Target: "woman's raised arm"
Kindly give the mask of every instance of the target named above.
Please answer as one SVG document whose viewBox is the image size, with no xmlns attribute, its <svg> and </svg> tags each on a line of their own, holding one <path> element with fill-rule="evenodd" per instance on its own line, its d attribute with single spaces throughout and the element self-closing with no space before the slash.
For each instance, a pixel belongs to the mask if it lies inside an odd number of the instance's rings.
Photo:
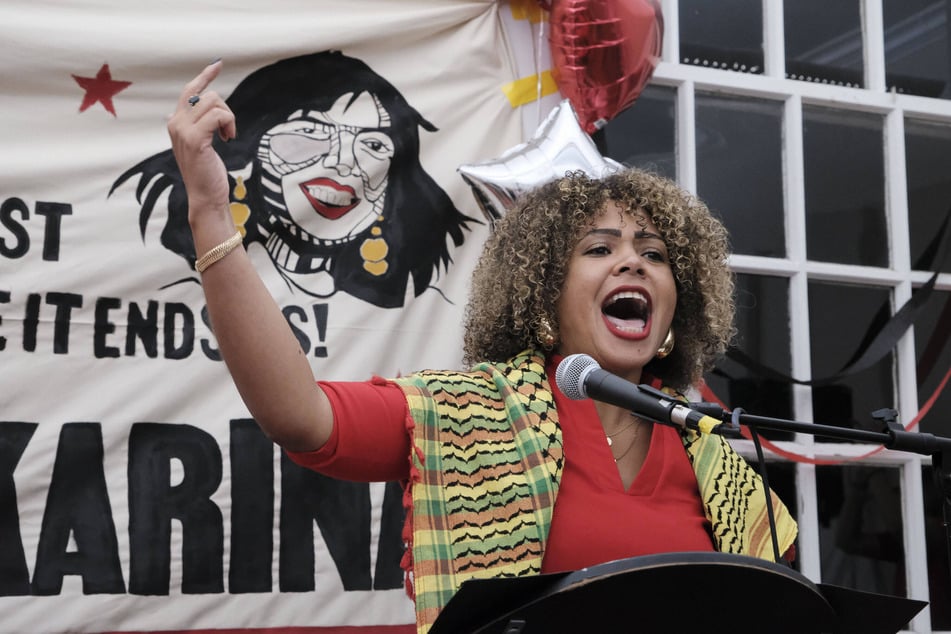
<svg viewBox="0 0 951 634">
<path fill-rule="evenodd" d="M 284 448 L 295 451 L 309 451 L 323 446 L 333 427 L 333 413 L 326 395 L 317 385 L 306 356 L 283 316 L 237 238 L 227 243 L 236 233 L 229 206 L 229 186 L 225 166 L 213 147 L 213 139 L 216 134 L 226 141 L 236 137 L 235 116 L 218 93 L 207 89 L 222 69 L 219 61 L 211 64 L 186 85 L 168 122 L 173 151 L 185 184 L 189 205 L 189 221 L 194 241 L 204 292 L 213 330 L 223 357 L 238 390 L 253 417 L 268 436 Z M 210 253 L 211 264 L 203 268 L 202 256 Z M 219 260 L 213 256 L 225 253 Z M 238 248 L 227 249 L 236 243 Z"/>
</svg>

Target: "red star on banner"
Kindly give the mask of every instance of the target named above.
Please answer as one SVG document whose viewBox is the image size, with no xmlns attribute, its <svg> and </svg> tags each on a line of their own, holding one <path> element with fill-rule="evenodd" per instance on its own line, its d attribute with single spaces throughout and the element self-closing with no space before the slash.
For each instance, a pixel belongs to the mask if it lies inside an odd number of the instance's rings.
<svg viewBox="0 0 951 634">
<path fill-rule="evenodd" d="M 103 64 L 94 78 L 71 75 L 74 79 L 86 92 L 79 110 L 81 113 L 97 102 L 101 103 L 106 110 L 114 116 L 117 115 L 112 100 L 115 95 L 129 86 L 133 82 L 123 81 L 116 81 L 112 79 L 108 64 Z"/>
</svg>

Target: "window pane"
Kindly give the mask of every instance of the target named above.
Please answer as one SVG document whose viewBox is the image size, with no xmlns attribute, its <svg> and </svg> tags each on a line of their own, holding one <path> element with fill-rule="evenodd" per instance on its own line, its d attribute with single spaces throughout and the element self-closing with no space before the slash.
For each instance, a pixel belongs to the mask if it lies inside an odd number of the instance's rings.
<svg viewBox="0 0 951 634">
<path fill-rule="evenodd" d="M 887 88 L 899 92 L 932 97 L 949 98 L 951 91 L 949 86 L 948 13 L 948 4 L 946 0 L 883 0 L 884 38 Z"/>
<path fill-rule="evenodd" d="M 931 606 L 932 626 L 934 630 L 951 630 L 951 572 L 949 568 L 948 538 L 944 526 L 942 505 L 944 498 L 931 467 L 925 466 L 922 474 L 925 515 L 926 545 Z M 914 329 L 917 366 L 918 402 L 921 407 L 931 398 L 951 365 L 951 348 L 948 344 L 948 334 L 951 329 L 951 292 L 936 292 L 925 305 L 922 316 L 917 320 Z M 945 438 L 951 437 L 951 390 L 945 388 L 921 421 L 919 427 L 921 431 Z M 907 425 L 912 416 L 904 416 L 901 421 Z M 951 468 L 951 464 L 945 464 L 944 470 Z"/>
<path fill-rule="evenodd" d="M 803 134 L 807 245 L 807 257 L 813 260 L 871 266 L 887 266 L 889 261 L 885 212 L 885 198 L 883 117 L 876 115 L 813 107 L 803 107 Z"/>
<path fill-rule="evenodd" d="M 786 257 L 785 247 L 782 148 L 782 128 L 783 106 L 778 102 L 745 98 L 734 98 L 698 93 L 696 100 L 696 154 L 698 178 L 698 194 L 723 221 L 730 233 L 733 248 L 736 253 L 774 257 Z"/>
<path fill-rule="evenodd" d="M 904 575 L 903 532 L 901 505 L 900 472 L 897 467 L 841 466 L 818 466 L 816 470 L 819 523 L 821 573 L 822 583 L 893 596 L 906 596 Z"/>
<path fill-rule="evenodd" d="M 602 154 L 626 165 L 644 168 L 672 179 L 676 179 L 675 130 L 676 89 L 659 86 L 647 86 L 633 105 L 620 113 L 593 136 Z"/>
<path fill-rule="evenodd" d="M 919 270 L 951 272 L 951 226 L 941 232 L 942 225 L 951 213 L 951 171 L 948 159 L 951 154 L 951 126 L 906 119 L 905 125 L 906 173 L 908 196 L 908 213 L 912 268 Z"/>
<path fill-rule="evenodd" d="M 812 373 L 813 379 L 824 379 L 837 374 L 862 354 L 873 336 L 891 316 L 890 293 L 889 289 L 811 281 L 809 285 L 809 319 Z M 813 420 L 820 424 L 882 432 L 881 423 L 871 416 L 871 412 L 883 408 L 895 407 L 893 376 L 893 354 L 889 353 L 872 367 L 844 377 L 831 384 L 812 387 Z M 818 441 L 836 441 L 826 438 L 817 438 Z"/>
<path fill-rule="evenodd" d="M 737 294 L 736 337 L 734 346 L 756 362 L 788 376 L 791 368 L 788 300 L 789 284 L 786 278 L 758 275 L 738 274 L 736 281 Z M 718 362 L 716 369 L 705 377 L 708 386 L 729 408 L 742 407 L 748 414 L 791 420 L 793 411 L 791 383 L 763 377 L 759 369 L 747 367 L 736 361 L 726 358 Z M 792 439 L 792 433 L 763 430 L 763 436 L 772 439 Z"/>
<path fill-rule="evenodd" d="M 943 495 L 935 480 L 933 468 L 925 465 L 922 469 L 922 475 L 925 517 L 926 547 L 932 631 L 951 631 L 951 570 L 949 570 L 948 535 L 945 528 L 942 507 Z"/>
<path fill-rule="evenodd" d="M 934 292 L 931 298 L 923 307 L 922 314 L 917 320 L 914 328 L 917 365 L 918 402 L 920 408 L 931 398 L 951 366 L 951 345 L 949 345 L 949 333 L 951 333 L 951 292 Z M 951 385 L 942 391 L 922 420 L 920 426 L 921 431 L 951 439 Z M 902 417 L 906 424 L 911 417 Z"/>
<path fill-rule="evenodd" d="M 786 71 L 787 78 L 859 87 L 864 86 L 864 59 L 859 0 L 787 0 L 784 4 Z"/>
<path fill-rule="evenodd" d="M 762 0 L 679 0 L 680 41 L 680 58 L 682 63 L 742 72 L 763 73 L 763 47 Z"/>
</svg>

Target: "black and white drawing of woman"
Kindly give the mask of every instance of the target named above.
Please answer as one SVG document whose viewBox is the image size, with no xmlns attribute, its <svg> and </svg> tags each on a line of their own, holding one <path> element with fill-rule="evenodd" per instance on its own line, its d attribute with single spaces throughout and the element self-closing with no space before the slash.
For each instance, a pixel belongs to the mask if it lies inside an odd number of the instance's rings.
<svg viewBox="0 0 951 634">
<path fill-rule="evenodd" d="M 232 215 L 247 245 L 261 243 L 284 281 L 297 292 L 324 299 L 340 291 L 383 308 L 401 307 L 409 292 L 419 297 L 452 262 L 449 242 L 459 248 L 473 219 L 457 210 L 449 197 L 423 169 L 419 159 L 419 128 L 435 133 L 436 127 L 420 115 L 392 85 L 359 60 L 332 50 L 282 60 L 253 72 L 238 84 L 226 101 L 237 117 L 238 138 L 216 146 L 230 174 Z M 142 235 L 162 195 L 168 190 L 168 219 L 160 237 L 163 246 L 194 264 L 195 255 L 187 220 L 187 199 L 171 150 L 153 155 L 117 177 L 109 195 L 128 180 L 138 178 L 136 193 L 140 208 L 139 224 Z"/>
</svg>

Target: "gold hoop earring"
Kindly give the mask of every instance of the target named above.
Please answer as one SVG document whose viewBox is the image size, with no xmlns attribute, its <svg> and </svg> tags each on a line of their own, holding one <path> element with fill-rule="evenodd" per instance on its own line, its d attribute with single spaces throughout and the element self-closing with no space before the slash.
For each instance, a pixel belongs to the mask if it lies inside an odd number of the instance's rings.
<svg viewBox="0 0 951 634">
<path fill-rule="evenodd" d="M 552 350 L 557 340 L 553 327 L 547 317 L 543 317 L 539 320 L 539 324 L 536 336 L 538 342 L 547 350 Z"/>
<path fill-rule="evenodd" d="M 664 359 L 671 353 L 674 348 L 675 342 L 674 334 L 672 328 L 667 331 L 668 332 L 664 341 L 657 351 L 656 356 L 659 359 Z"/>
</svg>

